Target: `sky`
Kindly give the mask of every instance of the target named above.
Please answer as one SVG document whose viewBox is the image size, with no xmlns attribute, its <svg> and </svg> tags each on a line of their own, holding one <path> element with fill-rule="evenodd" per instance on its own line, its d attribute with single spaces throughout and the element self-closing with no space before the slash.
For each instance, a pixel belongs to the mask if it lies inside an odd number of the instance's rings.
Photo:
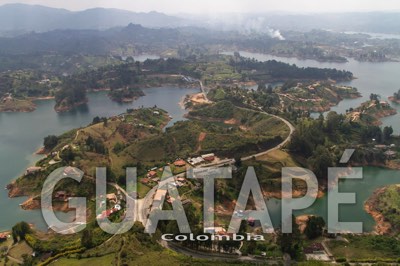
<svg viewBox="0 0 400 266">
<path fill-rule="evenodd" d="M 47 6 L 67 9 L 77 11 L 97 7 L 115 8 L 141 12 L 157 11 L 170 14 L 185 13 L 194 13 L 198 14 L 205 13 L 229 13 L 233 12 L 248 13 L 257 13 L 279 11 L 298 13 L 333 12 L 370 11 L 400 11 L 400 0 L 0 0 L 0 5 L 8 3 L 14 3 L 37 4 Z"/>
</svg>

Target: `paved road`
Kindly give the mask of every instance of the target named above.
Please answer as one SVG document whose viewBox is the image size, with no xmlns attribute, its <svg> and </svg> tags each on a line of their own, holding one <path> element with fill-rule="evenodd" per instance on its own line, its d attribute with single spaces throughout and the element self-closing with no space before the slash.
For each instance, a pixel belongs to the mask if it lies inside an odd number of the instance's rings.
<svg viewBox="0 0 400 266">
<path fill-rule="evenodd" d="M 265 262 L 265 260 L 259 259 L 253 257 L 247 256 L 239 256 L 219 254 L 211 253 L 199 252 L 183 248 L 178 245 L 165 241 L 161 241 L 162 246 L 173 250 L 180 253 L 197 258 L 210 259 L 234 260 L 247 261 L 261 261 Z M 156 185 L 148 192 L 144 198 L 137 201 L 136 219 L 146 226 L 148 213 L 150 212 L 150 208 L 152 204 L 154 196 L 159 186 L 160 185 Z M 273 151 L 281 148 L 286 145 L 290 141 L 295 130 L 294 126 L 290 122 L 283 118 L 272 114 L 267 113 L 262 110 L 259 111 L 262 113 L 274 117 L 280 120 L 286 124 L 289 128 L 290 132 L 287 138 L 281 143 L 273 148 L 263 152 L 250 156 L 242 158 L 242 161 L 249 160 L 253 158 L 265 155 Z M 126 197 L 128 193 L 121 187 L 114 183 L 108 183 L 122 192 Z M 234 159 L 229 159 L 212 166 L 217 166 L 221 164 L 234 164 Z M 203 92 L 206 98 L 206 96 L 203 85 L 201 81 L 199 81 Z M 268 261 L 268 263 L 279 263 L 276 261 Z"/>
<path fill-rule="evenodd" d="M 271 116 L 280 120 L 286 124 L 289 127 L 290 131 L 289 135 L 287 137 L 283 142 L 276 146 L 275 147 L 263 152 L 253 155 L 245 157 L 244 157 L 240 160 L 244 161 L 252 159 L 254 157 L 259 157 L 267 154 L 273 151 L 280 149 L 290 142 L 295 131 L 295 127 L 287 120 L 279 116 L 267 113 L 267 112 L 261 110 L 261 108 L 260 107 L 260 112 L 267 115 Z"/>
</svg>

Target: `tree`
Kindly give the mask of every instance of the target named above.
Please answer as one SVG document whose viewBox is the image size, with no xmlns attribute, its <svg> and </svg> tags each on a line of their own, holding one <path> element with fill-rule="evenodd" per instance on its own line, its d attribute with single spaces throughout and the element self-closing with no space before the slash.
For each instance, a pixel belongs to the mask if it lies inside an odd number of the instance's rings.
<svg viewBox="0 0 400 266">
<path fill-rule="evenodd" d="M 379 101 L 380 96 L 377 94 L 371 93 L 370 96 L 370 100 L 373 101 Z"/>
<path fill-rule="evenodd" d="M 105 128 L 106 127 L 108 126 L 108 119 L 106 118 L 101 119 L 103 120 L 103 124 Z"/>
<path fill-rule="evenodd" d="M 55 147 L 58 143 L 58 137 L 53 135 L 50 135 L 44 138 L 44 143 L 43 143 L 46 150 L 50 150 Z"/>
<path fill-rule="evenodd" d="M 325 226 L 325 222 L 323 218 L 321 217 L 314 216 L 310 216 L 307 222 L 307 224 L 304 232 L 309 239 L 314 239 L 322 235 L 323 231 L 323 229 Z"/>
<path fill-rule="evenodd" d="M 394 131 L 393 130 L 392 126 L 385 126 L 383 130 L 383 134 L 384 140 L 389 140 Z"/>
<path fill-rule="evenodd" d="M 60 155 L 61 159 L 62 159 L 68 163 L 74 160 L 75 156 L 75 155 L 72 149 L 70 148 L 66 148 L 68 149 L 63 150 Z"/>
<path fill-rule="evenodd" d="M 23 254 L 22 257 L 23 261 L 22 266 L 31 266 L 35 264 L 33 264 L 33 260 L 32 256 L 31 256 L 27 254 Z"/>
<path fill-rule="evenodd" d="M 317 177 L 319 179 L 326 178 L 327 176 L 327 172 L 329 167 L 333 167 L 335 164 L 334 159 L 331 153 L 328 149 L 321 145 L 318 145 L 316 149 L 312 156 L 311 158 L 310 156 L 309 162 L 313 171 Z"/>
<path fill-rule="evenodd" d="M 82 232 L 81 241 L 82 246 L 83 246 L 88 249 L 93 247 L 93 234 L 91 229 L 86 229 Z"/>
<path fill-rule="evenodd" d="M 397 100 L 400 100 L 400 88 L 397 93 L 396 91 L 394 94 L 394 98 Z"/>
<path fill-rule="evenodd" d="M 328 132 L 329 133 L 333 133 L 334 131 L 339 129 L 344 120 L 344 116 L 340 115 L 333 111 L 332 111 L 328 113 L 326 120 L 326 129 Z"/>
<path fill-rule="evenodd" d="M 242 166 L 242 161 L 240 156 L 235 156 L 235 160 L 234 158 L 235 162 L 235 166 L 239 168 Z"/>
<path fill-rule="evenodd" d="M 117 154 L 122 151 L 125 147 L 125 145 L 119 142 L 118 142 L 114 145 L 113 150 L 113 152 Z"/>
<path fill-rule="evenodd" d="M 273 91 L 273 86 L 270 84 L 269 84 L 266 91 L 268 93 L 272 93 Z"/>
<path fill-rule="evenodd" d="M 101 118 L 98 116 L 97 116 L 93 118 L 92 124 L 97 124 L 101 122 Z"/>
<path fill-rule="evenodd" d="M 26 235 L 30 233 L 31 233 L 31 229 L 28 223 L 24 222 L 20 222 L 18 223 L 12 227 L 12 233 L 13 239 L 15 243 L 19 241 L 17 240 L 25 240 Z"/>
<path fill-rule="evenodd" d="M 292 218 L 292 233 L 288 234 L 289 233 L 281 233 L 281 231 L 278 235 L 278 243 L 280 244 L 282 252 L 284 253 L 288 253 L 293 259 L 301 259 L 302 255 L 302 241 L 300 236 L 301 236 L 299 227 L 294 216 L 292 214 L 291 220 Z"/>
<path fill-rule="evenodd" d="M 265 91 L 267 89 L 265 84 L 266 83 L 262 82 L 258 84 L 258 86 L 257 90 L 260 91 Z"/>
</svg>

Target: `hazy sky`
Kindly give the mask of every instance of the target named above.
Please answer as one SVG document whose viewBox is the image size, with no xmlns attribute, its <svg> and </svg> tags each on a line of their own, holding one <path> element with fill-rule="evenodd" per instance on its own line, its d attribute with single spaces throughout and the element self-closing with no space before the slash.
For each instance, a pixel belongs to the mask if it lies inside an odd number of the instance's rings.
<svg viewBox="0 0 400 266">
<path fill-rule="evenodd" d="M 0 0 L 0 5 L 7 3 L 16 3 L 37 4 L 54 7 L 65 8 L 71 10 L 81 10 L 96 7 L 104 7 L 124 9 L 135 11 L 142 11 L 146 12 L 154 10 L 167 13 L 207 13 L 234 12 L 262 12 L 277 11 L 300 12 L 327 12 L 350 11 L 400 11 L 400 0 L 265 0 L 184 0 Z"/>
</svg>

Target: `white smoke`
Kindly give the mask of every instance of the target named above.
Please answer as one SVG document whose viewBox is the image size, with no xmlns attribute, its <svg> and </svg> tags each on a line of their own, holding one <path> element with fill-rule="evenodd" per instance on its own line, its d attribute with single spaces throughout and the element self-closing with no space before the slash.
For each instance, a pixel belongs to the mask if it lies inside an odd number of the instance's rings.
<svg viewBox="0 0 400 266">
<path fill-rule="evenodd" d="M 240 14 L 231 14 L 227 15 L 225 14 L 221 14 L 217 16 L 209 16 L 206 20 L 206 24 L 211 27 L 221 30 L 236 30 L 243 34 L 249 34 L 247 35 L 256 34 L 261 35 L 259 34 L 267 35 L 273 38 L 281 40 L 285 40 L 279 29 L 274 29 L 268 26 L 268 22 L 265 17 L 261 16 L 251 16 Z"/>
<path fill-rule="evenodd" d="M 269 35 L 273 38 L 275 38 L 281 40 L 285 40 L 285 39 L 282 35 L 279 30 L 269 29 Z"/>
<path fill-rule="evenodd" d="M 281 40 L 285 40 L 284 35 L 283 37 L 279 29 L 273 29 L 269 27 L 265 17 L 256 17 L 254 18 L 247 18 L 242 20 L 237 24 L 237 28 L 243 33 L 248 34 L 266 34 L 272 38 L 275 38 Z"/>
</svg>

